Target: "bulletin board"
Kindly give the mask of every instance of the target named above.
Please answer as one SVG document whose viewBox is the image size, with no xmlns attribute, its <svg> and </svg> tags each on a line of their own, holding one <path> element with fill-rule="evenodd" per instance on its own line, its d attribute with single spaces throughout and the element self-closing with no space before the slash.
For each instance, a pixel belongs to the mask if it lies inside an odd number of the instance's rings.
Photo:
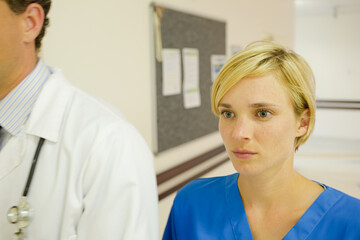
<svg viewBox="0 0 360 240">
<path fill-rule="evenodd" d="M 161 152 L 214 132 L 218 130 L 218 120 L 211 110 L 211 88 L 212 84 L 211 71 L 211 55 L 225 55 L 226 51 L 226 22 L 206 17 L 191 14 L 175 10 L 155 4 L 152 5 L 154 20 L 155 70 L 155 81 L 156 87 L 154 88 L 155 112 L 154 116 L 155 118 L 155 141 L 154 152 L 157 153 Z M 201 106 L 188 109 L 184 107 L 183 93 L 169 96 L 164 96 L 162 90 L 163 79 L 162 72 L 163 63 L 160 55 L 162 49 L 168 49 L 166 48 L 179 49 L 189 48 L 198 49 L 199 55 L 199 85 Z"/>
</svg>

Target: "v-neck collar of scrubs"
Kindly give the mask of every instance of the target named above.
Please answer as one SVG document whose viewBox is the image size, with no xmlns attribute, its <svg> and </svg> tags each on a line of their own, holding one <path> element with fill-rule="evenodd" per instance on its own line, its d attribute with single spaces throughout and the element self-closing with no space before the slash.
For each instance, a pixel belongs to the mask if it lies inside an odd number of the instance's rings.
<svg viewBox="0 0 360 240">
<path fill-rule="evenodd" d="M 329 210 L 342 196 L 339 192 L 329 187 L 325 186 L 325 189 L 303 215 L 290 231 L 286 235 L 282 240 L 299 239 L 305 239 L 309 236 Z M 226 202 L 235 239 L 253 239 L 249 224 L 241 198 L 237 183 L 237 181 L 239 174 L 234 174 L 227 177 L 225 184 Z"/>
</svg>

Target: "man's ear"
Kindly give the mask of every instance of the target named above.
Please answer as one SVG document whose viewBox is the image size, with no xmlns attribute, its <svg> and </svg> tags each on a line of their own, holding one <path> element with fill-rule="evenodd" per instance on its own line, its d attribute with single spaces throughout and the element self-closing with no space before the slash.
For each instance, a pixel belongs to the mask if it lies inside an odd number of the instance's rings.
<svg viewBox="0 0 360 240">
<path fill-rule="evenodd" d="M 309 109 L 305 109 L 302 113 L 299 119 L 297 127 L 296 136 L 299 137 L 305 135 L 309 127 L 310 119 L 310 111 Z"/>
<path fill-rule="evenodd" d="M 32 4 L 29 4 L 25 11 L 26 12 L 21 13 L 23 21 L 23 39 L 25 43 L 33 43 L 38 35 L 40 34 L 43 25 L 44 19 L 44 11 L 40 4 L 34 3 L 30 3 Z"/>
</svg>

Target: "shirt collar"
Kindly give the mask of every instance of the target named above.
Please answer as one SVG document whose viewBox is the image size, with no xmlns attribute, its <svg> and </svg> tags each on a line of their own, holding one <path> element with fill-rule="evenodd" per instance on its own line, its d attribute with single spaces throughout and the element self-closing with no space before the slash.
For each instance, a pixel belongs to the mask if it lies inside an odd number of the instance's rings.
<svg viewBox="0 0 360 240">
<path fill-rule="evenodd" d="M 31 113 L 33 106 L 36 101 L 42 87 L 48 78 L 50 74 L 50 70 L 44 63 L 40 58 L 38 63 L 31 73 L 15 88 L 3 98 L 0 102 L 0 125 L 10 134 L 14 136 L 18 135 L 22 131 L 24 123 L 28 118 Z"/>
</svg>

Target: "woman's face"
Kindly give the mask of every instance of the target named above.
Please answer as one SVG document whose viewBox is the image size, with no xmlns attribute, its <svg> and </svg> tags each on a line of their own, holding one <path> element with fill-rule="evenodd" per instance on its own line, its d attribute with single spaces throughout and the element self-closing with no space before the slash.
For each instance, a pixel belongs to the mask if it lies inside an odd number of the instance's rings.
<svg viewBox="0 0 360 240">
<path fill-rule="evenodd" d="M 252 175 L 282 169 L 286 166 L 292 169 L 292 164 L 295 148 L 294 146 L 295 138 L 306 133 L 307 127 L 307 120 L 302 116 L 296 118 L 292 104 L 285 88 L 273 74 L 268 74 L 260 77 L 249 77 L 241 80 L 227 92 L 220 102 L 218 107 L 220 114 L 219 129 L 229 156 L 236 170 L 241 174 Z"/>
</svg>

